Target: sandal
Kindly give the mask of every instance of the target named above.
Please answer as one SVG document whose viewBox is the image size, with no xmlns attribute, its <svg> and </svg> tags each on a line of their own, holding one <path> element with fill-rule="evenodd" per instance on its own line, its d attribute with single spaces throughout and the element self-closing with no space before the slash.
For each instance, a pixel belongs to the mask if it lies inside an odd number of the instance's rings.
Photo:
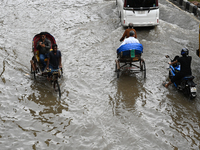
<svg viewBox="0 0 200 150">
<path fill-rule="evenodd" d="M 165 82 L 164 82 L 162 84 L 165 88 L 167 83 Z"/>
</svg>

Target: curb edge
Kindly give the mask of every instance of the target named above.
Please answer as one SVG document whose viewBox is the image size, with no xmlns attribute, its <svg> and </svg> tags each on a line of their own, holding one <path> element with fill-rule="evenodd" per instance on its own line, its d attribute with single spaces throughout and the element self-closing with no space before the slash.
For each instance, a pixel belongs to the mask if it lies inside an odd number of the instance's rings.
<svg viewBox="0 0 200 150">
<path fill-rule="evenodd" d="M 196 16 L 199 20 L 200 18 L 200 8 L 199 8 L 195 5 L 194 4 L 189 2 L 190 1 L 184 0 L 170 0 L 170 1 L 178 6 L 182 9 L 186 11 L 194 14 L 194 16 Z"/>
</svg>

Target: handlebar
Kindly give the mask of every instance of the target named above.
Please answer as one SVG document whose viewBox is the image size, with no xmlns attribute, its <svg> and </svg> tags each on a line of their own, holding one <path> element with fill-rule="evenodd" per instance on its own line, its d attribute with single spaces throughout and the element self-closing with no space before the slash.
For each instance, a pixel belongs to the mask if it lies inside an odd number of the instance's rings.
<svg viewBox="0 0 200 150">
<path fill-rule="evenodd" d="M 165 55 L 165 57 L 170 59 L 171 62 L 172 60 L 169 55 Z"/>
<path fill-rule="evenodd" d="M 51 72 L 54 76 L 55 75 L 57 74 L 62 75 L 63 71 L 62 68 L 56 69 L 51 69 L 51 68 L 46 71 L 49 73 Z"/>
</svg>

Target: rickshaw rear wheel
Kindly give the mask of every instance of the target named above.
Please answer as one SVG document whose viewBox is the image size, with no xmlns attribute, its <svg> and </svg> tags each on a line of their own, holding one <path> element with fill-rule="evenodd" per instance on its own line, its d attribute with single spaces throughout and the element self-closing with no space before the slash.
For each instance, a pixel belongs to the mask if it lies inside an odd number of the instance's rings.
<svg viewBox="0 0 200 150">
<path fill-rule="evenodd" d="M 117 72 L 117 64 L 115 64 L 115 72 Z"/>
<path fill-rule="evenodd" d="M 59 84 L 57 79 L 56 81 L 55 79 L 54 83 L 53 87 L 54 85 L 54 90 L 59 93 L 59 97 L 61 97 L 60 85 Z"/>
<path fill-rule="evenodd" d="M 117 78 L 119 78 L 119 75 L 120 71 L 118 69 L 117 71 Z"/>
<path fill-rule="evenodd" d="M 31 74 L 35 75 L 34 76 L 34 79 L 36 79 L 36 71 L 33 71 L 33 68 L 31 64 Z"/>
<path fill-rule="evenodd" d="M 142 60 L 140 62 L 140 69 L 143 73 L 144 78 L 146 78 L 146 69 L 145 62 L 146 61 Z"/>
<path fill-rule="evenodd" d="M 117 68 L 117 64 L 115 64 L 115 71 L 117 74 L 117 78 L 119 78 L 120 69 L 119 71 Z"/>
</svg>

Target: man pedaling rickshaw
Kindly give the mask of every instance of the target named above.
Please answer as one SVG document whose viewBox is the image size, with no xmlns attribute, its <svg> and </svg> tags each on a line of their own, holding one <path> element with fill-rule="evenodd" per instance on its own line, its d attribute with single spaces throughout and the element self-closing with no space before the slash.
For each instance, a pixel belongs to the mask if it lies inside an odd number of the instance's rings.
<svg viewBox="0 0 200 150">
<path fill-rule="evenodd" d="M 52 70 L 56 70 L 60 68 L 62 69 L 61 57 L 62 55 L 61 56 L 61 51 L 56 49 L 59 49 L 57 48 L 57 44 L 53 44 L 52 47 L 53 50 L 49 52 L 47 58 L 48 56 L 47 65 L 46 69 L 48 70 L 50 69 Z M 48 73 L 48 79 L 51 74 L 51 72 Z"/>
<path fill-rule="evenodd" d="M 120 42 L 122 42 L 125 38 L 129 38 L 130 34 L 129 35 L 130 31 L 134 31 L 135 34 L 134 35 L 135 38 L 137 38 L 137 34 L 135 29 L 134 28 L 133 23 L 130 23 L 129 22 L 128 27 L 124 32 L 121 38 L 120 37 Z"/>
</svg>

